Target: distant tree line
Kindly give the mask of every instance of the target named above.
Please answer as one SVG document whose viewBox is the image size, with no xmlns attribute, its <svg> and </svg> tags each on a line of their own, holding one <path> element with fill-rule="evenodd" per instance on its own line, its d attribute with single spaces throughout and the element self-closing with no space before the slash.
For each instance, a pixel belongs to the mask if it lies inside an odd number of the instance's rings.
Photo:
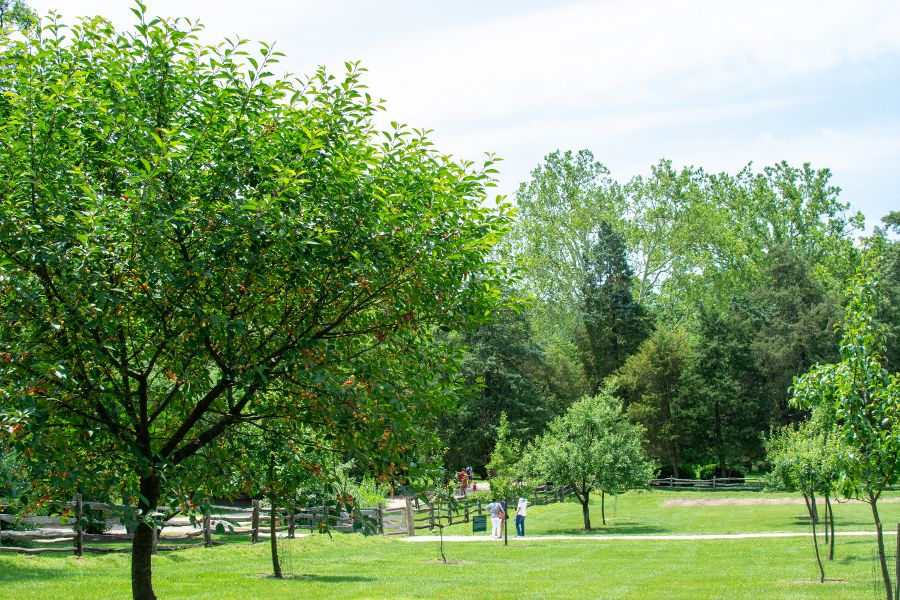
<svg viewBox="0 0 900 600">
<path fill-rule="evenodd" d="M 764 438 L 772 427 L 800 422 L 806 413 L 788 402 L 792 380 L 816 364 L 836 361 L 844 289 L 862 260 L 857 238 L 864 227 L 863 217 L 842 200 L 828 170 L 780 163 L 756 171 L 749 165 L 737 173 L 709 173 L 698 167 L 676 168 L 666 159 L 653 166 L 648 176 L 620 182 L 588 151 L 550 153 L 517 192 L 518 220 L 502 247 L 503 257 L 517 267 L 519 276 L 505 292 L 526 301 L 519 310 L 508 309 L 477 330 L 460 335 L 458 342 L 469 349 L 463 372 L 475 391 L 441 422 L 448 467 L 470 465 L 481 471 L 488 462 L 500 413 L 507 413 L 510 433 L 524 444 L 543 433 L 551 420 L 581 398 L 607 390 L 622 401 L 627 418 L 645 428 L 645 449 L 663 475 L 692 476 L 698 466 L 715 465 L 712 472 L 722 476 L 758 467 L 765 457 Z M 887 336 L 886 367 L 894 372 L 900 364 L 900 246 L 888 236 L 900 219 L 893 212 L 875 232 L 883 258 L 878 265 L 882 289 L 878 316 Z"/>
</svg>

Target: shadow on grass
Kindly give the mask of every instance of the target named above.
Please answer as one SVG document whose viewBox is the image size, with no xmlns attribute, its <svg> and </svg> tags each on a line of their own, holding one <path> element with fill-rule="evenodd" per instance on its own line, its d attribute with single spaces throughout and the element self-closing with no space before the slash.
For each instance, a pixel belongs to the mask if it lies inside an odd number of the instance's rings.
<svg viewBox="0 0 900 600">
<path fill-rule="evenodd" d="M 363 583 L 376 581 L 376 579 L 371 577 L 344 575 L 327 575 L 305 574 L 286 574 L 280 581 L 311 581 L 325 583 Z M 277 581 L 280 580 L 270 573 L 259 577 L 269 580 Z"/>
<path fill-rule="evenodd" d="M 667 534 L 672 533 L 670 529 L 646 525 L 621 525 L 617 526 L 602 526 L 596 527 L 590 531 L 587 531 L 582 528 L 570 528 L 548 529 L 543 530 L 540 535 L 580 535 L 601 537 L 605 535 L 634 535 Z"/>
<path fill-rule="evenodd" d="M 10 564 L 4 564 L 0 565 L 0 574 L 1 572 L 0 581 L 8 582 L 19 581 L 44 580 L 48 579 L 66 577 L 67 574 L 54 569 L 48 569 L 45 563 L 42 560 L 38 567 L 32 568 L 26 565 Z"/>
</svg>

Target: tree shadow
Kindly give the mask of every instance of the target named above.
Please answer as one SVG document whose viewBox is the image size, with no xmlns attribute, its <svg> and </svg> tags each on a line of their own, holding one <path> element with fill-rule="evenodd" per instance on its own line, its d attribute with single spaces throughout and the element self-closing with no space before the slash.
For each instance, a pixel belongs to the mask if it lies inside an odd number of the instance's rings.
<svg viewBox="0 0 900 600">
<path fill-rule="evenodd" d="M 22 581 L 43 580 L 55 578 L 65 577 L 67 574 L 55 569 L 48 569 L 46 563 L 42 562 L 41 566 L 31 567 L 27 565 L 13 564 L 3 564 L 0 570 L 2 573 L 0 580 L 9 582 L 14 581 Z"/>
<path fill-rule="evenodd" d="M 362 583 L 375 581 L 375 578 L 370 577 L 347 575 L 328 575 L 306 574 L 287 574 L 280 580 L 285 581 L 312 581 L 326 583 Z M 262 577 L 271 580 L 278 580 L 274 575 L 268 574 Z"/>
<path fill-rule="evenodd" d="M 614 535 L 635 535 L 666 534 L 672 533 L 669 529 L 648 525 L 619 525 L 617 526 L 605 526 L 596 527 L 590 531 L 587 531 L 582 528 L 570 528 L 544 529 L 540 535 L 578 535 L 600 537 Z"/>
</svg>

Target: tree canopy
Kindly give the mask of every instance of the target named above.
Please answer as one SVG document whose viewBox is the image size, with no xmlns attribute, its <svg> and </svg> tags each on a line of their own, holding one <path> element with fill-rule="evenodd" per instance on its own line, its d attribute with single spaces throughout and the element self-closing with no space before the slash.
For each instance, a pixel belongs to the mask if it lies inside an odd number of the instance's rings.
<svg viewBox="0 0 900 600">
<path fill-rule="evenodd" d="M 607 493 L 619 493 L 632 489 L 646 487 L 653 473 L 653 466 L 644 453 L 643 427 L 629 422 L 623 411 L 620 400 L 602 391 L 594 397 L 586 397 L 572 405 L 565 414 L 551 421 L 546 432 L 526 448 L 521 465 L 522 472 L 538 479 L 568 485 L 581 503 L 585 530 L 592 530 L 588 503 L 591 494 L 596 491 Z"/>
<path fill-rule="evenodd" d="M 266 43 L 254 48 L 241 40 L 207 47 L 197 42 L 198 24 L 148 18 L 138 3 L 135 29 L 121 32 L 100 17 L 67 26 L 54 17 L 17 38 L 0 37 L 0 312 L 6 325 L 0 333 L 3 420 L 22 425 L 23 435 L 52 431 L 44 440 L 62 452 L 74 439 L 92 440 L 91 449 L 138 479 L 141 512 L 147 519 L 179 466 L 241 422 L 283 418 L 322 425 L 350 448 L 368 448 L 411 421 L 414 414 L 435 414 L 455 391 L 455 356 L 431 342 L 434 327 L 460 327 L 485 315 L 498 300 L 502 269 L 488 257 L 509 219 L 506 206 L 483 206 L 491 166 L 457 162 L 435 150 L 423 132 L 396 125 L 386 133 L 374 130 L 371 120 L 380 107 L 366 92 L 354 63 L 340 80 L 322 70 L 303 80 L 277 79 L 270 71 L 281 55 Z M 135 598 L 153 598 L 149 557 L 151 528 L 142 522 L 134 539 L 132 579 Z M 385 466 L 408 461 L 402 447 L 384 445 Z"/>
</svg>

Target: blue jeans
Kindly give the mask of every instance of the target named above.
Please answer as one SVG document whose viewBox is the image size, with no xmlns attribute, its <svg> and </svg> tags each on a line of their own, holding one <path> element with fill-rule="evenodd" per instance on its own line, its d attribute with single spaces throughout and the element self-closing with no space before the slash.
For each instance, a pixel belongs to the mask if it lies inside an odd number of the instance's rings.
<svg viewBox="0 0 900 600">
<path fill-rule="evenodd" d="M 516 532 L 517 536 L 524 536 L 524 527 L 525 517 L 521 515 L 516 515 L 515 520 Z"/>
</svg>

